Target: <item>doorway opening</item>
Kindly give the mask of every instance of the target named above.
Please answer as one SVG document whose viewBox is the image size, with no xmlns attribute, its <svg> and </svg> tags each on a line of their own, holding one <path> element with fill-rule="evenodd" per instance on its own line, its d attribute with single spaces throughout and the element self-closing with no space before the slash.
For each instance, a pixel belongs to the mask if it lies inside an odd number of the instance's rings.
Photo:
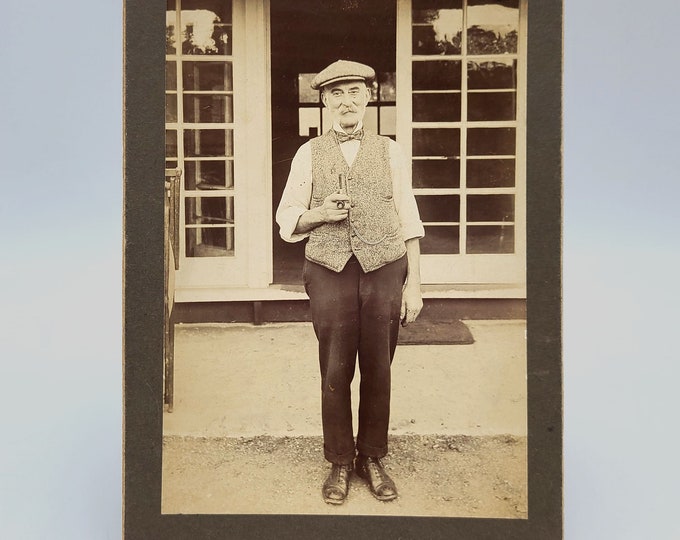
<svg viewBox="0 0 680 540">
<path fill-rule="evenodd" d="M 396 135 L 396 92 L 395 87 L 396 57 L 396 0 L 271 0 L 272 161 L 273 165 L 272 200 L 274 214 L 285 186 L 293 156 L 300 146 L 331 127 L 323 111 L 318 92 L 312 91 L 309 86 L 312 77 L 335 60 L 348 59 L 368 64 L 376 70 L 377 78 L 364 122 L 368 129 L 392 137 Z M 280 238 L 277 224 L 273 222 L 273 283 L 298 285 L 302 283 L 301 272 L 306 241 L 293 244 L 285 242 Z"/>
</svg>

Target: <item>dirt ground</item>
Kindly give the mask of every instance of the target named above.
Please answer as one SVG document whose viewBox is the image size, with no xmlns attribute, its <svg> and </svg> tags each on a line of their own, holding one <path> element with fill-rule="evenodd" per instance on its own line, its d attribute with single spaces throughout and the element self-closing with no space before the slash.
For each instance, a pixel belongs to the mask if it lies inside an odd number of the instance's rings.
<svg viewBox="0 0 680 540">
<path fill-rule="evenodd" d="M 164 413 L 162 512 L 172 514 L 326 514 L 512 518 L 527 518 L 526 360 L 526 326 L 524 321 L 466 321 L 476 341 L 471 345 L 399 345 L 393 364 L 389 454 L 383 462 L 399 488 L 399 499 L 386 503 L 375 500 L 363 480 L 353 477 L 348 501 L 340 507 L 325 504 L 320 489 L 329 468 L 322 451 L 317 344 L 310 323 L 283 323 L 255 327 L 251 325 L 178 325 L 176 330 L 174 411 Z M 353 382 L 353 395 L 358 395 L 359 373 Z M 356 426 L 357 400 L 352 400 Z"/>
<path fill-rule="evenodd" d="M 397 484 L 400 496 L 397 500 L 385 503 L 372 497 L 365 482 L 353 474 L 348 499 L 342 506 L 328 505 L 322 501 L 321 486 L 330 465 L 322 459 L 322 442 L 320 437 L 285 437 L 207 438 L 166 436 L 163 445 L 163 513 L 204 514 L 304 514 L 383 515 L 504 518 L 527 518 L 526 479 L 526 437 L 502 436 L 399 435 L 390 437 L 390 454 L 384 460 L 385 467 Z"/>
</svg>

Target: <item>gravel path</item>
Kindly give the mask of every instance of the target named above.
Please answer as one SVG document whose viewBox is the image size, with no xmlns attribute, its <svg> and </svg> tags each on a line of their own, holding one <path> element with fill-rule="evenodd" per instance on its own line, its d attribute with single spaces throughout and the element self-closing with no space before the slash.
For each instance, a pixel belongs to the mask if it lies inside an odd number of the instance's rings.
<svg viewBox="0 0 680 540">
<path fill-rule="evenodd" d="M 329 466 L 322 458 L 321 437 L 292 437 L 206 438 L 169 436 L 163 441 L 163 513 L 202 514 L 328 514 L 527 518 L 526 469 L 526 438 L 511 436 L 394 435 L 390 437 L 390 455 L 383 460 L 387 470 L 396 482 L 401 497 L 385 504 L 374 499 L 363 480 L 353 475 L 348 501 L 342 506 L 326 505 L 321 498 L 320 488 Z"/>
</svg>

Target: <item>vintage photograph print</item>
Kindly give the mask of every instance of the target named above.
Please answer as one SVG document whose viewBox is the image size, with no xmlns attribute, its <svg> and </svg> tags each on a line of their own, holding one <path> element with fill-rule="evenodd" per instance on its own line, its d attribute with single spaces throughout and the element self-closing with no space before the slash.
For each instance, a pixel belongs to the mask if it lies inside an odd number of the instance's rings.
<svg viewBox="0 0 680 540">
<path fill-rule="evenodd" d="M 125 18 L 125 538 L 341 538 L 352 537 L 558 539 L 562 535 L 561 266 L 561 2 L 518 0 L 127 0 Z"/>
</svg>

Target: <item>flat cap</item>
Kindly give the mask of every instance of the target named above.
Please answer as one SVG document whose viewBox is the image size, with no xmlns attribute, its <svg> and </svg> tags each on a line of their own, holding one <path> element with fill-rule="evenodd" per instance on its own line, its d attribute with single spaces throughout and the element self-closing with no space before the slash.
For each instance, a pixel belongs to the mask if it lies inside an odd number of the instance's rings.
<svg viewBox="0 0 680 540">
<path fill-rule="evenodd" d="M 328 66 L 315 76 L 311 83 L 311 88 L 316 90 L 328 84 L 345 80 L 362 80 L 369 84 L 375 79 L 375 73 L 374 69 L 367 65 L 353 61 L 343 60 L 338 60 Z"/>
</svg>

